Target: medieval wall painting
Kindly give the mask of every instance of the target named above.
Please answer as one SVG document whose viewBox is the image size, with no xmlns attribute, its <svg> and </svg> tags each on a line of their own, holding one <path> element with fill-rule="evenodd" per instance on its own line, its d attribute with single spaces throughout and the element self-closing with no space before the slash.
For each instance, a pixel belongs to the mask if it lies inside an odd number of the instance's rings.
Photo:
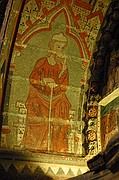
<svg viewBox="0 0 119 180">
<path fill-rule="evenodd" d="M 119 99 L 118 97 L 116 98 L 111 102 L 105 106 L 102 106 L 101 109 L 101 137 L 102 149 L 106 149 L 105 148 L 108 142 L 115 133 L 118 132 L 119 128 L 119 116 L 118 118 L 119 110 Z"/>
<path fill-rule="evenodd" d="M 74 153 L 82 156 L 82 124 L 84 96 L 84 89 L 87 76 L 87 72 L 92 46 L 88 47 L 88 44 L 85 38 L 89 38 L 87 41 L 88 43 L 92 35 L 96 37 L 99 27 L 94 31 L 96 32 L 91 35 L 88 23 L 84 25 L 86 33 L 84 32 L 81 23 L 81 18 L 83 22 L 88 17 L 88 22 L 94 20 L 95 16 L 98 20 L 98 25 L 102 23 L 103 15 L 101 11 L 97 11 L 97 13 L 89 16 L 93 9 L 93 5 L 84 2 L 72 1 L 54 1 L 26 0 L 22 14 L 12 55 L 7 86 L 8 94 L 6 94 L 3 116 L 2 144 L 4 148 L 23 150 L 28 150 L 32 152 L 65 153 Z"/>
<path fill-rule="evenodd" d="M 13 70 L 11 65 L 11 71 L 13 71 L 13 75 L 8 78 L 13 80 L 12 81 L 9 103 L 9 109 L 7 113 L 7 118 L 4 112 L 4 123 L 9 126 L 10 132 L 6 140 L 7 147 L 13 148 L 23 149 L 23 150 L 27 149 L 34 152 L 75 153 L 82 154 L 82 149 L 81 120 L 79 116 L 80 101 L 80 84 L 84 74 L 82 67 L 81 51 L 79 39 L 76 32 L 69 32 L 69 24 L 71 20 L 66 8 L 62 7 L 56 13 L 55 11 L 42 21 L 38 19 L 39 23 L 29 26 L 25 33 L 23 26 L 20 24 L 17 38 L 13 53 L 11 64 L 14 65 Z M 21 21 L 23 20 L 24 14 L 31 4 L 29 1 L 24 9 Z M 31 24 L 32 17 L 26 22 Z M 26 44 L 22 42 L 26 40 Z"/>
</svg>

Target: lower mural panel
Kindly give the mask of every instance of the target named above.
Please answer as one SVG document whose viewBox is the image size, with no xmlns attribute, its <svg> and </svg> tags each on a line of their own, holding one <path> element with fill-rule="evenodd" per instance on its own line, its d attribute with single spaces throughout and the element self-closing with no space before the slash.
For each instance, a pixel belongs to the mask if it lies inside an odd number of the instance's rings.
<svg viewBox="0 0 119 180">
<path fill-rule="evenodd" d="M 74 121 L 73 117 L 75 112 L 71 111 L 70 114 L 70 121 L 68 120 L 64 120 L 60 118 L 51 118 L 41 117 L 37 118 L 33 116 L 32 115 L 32 119 L 30 115 L 30 119 L 31 120 L 27 121 L 27 110 L 24 103 L 20 101 L 18 101 L 15 106 L 18 110 L 17 114 L 8 113 L 7 116 L 4 112 L 3 115 L 3 119 L 4 119 L 2 128 L 1 141 L 1 148 L 5 149 L 20 150 L 22 151 L 27 150 L 34 153 L 37 152 L 41 152 L 57 154 L 72 154 L 80 156 L 82 155 L 82 135 L 80 131 L 80 122 Z M 5 125 L 5 120 L 6 118 L 8 122 Z"/>
</svg>

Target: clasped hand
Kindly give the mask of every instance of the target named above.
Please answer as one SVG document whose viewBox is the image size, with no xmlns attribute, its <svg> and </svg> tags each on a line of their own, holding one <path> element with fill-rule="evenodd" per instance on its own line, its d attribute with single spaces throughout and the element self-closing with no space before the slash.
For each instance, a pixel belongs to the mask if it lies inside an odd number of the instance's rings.
<svg viewBox="0 0 119 180">
<path fill-rule="evenodd" d="M 43 78 L 41 81 L 41 85 L 45 86 L 46 85 L 50 87 L 50 88 L 54 88 L 58 85 L 54 82 L 54 79 L 50 78 Z"/>
</svg>

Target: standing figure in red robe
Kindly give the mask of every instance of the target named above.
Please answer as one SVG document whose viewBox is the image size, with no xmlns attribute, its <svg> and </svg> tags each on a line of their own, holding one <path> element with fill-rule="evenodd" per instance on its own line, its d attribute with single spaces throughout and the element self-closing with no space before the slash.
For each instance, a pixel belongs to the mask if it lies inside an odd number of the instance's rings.
<svg viewBox="0 0 119 180">
<path fill-rule="evenodd" d="M 68 130 L 70 130 L 69 119 L 69 112 L 71 108 L 71 105 L 65 94 L 68 84 L 68 71 L 66 63 L 66 55 L 64 54 L 64 50 L 67 45 L 67 39 L 62 32 L 54 35 L 51 40 L 49 44 L 49 51 L 46 57 L 41 58 L 37 61 L 33 70 L 30 76 L 30 89 L 28 97 L 26 101 L 27 115 L 26 123 L 26 127 L 23 140 L 23 145 L 28 149 L 33 151 L 46 152 L 46 151 L 53 152 L 68 152 Z"/>
</svg>

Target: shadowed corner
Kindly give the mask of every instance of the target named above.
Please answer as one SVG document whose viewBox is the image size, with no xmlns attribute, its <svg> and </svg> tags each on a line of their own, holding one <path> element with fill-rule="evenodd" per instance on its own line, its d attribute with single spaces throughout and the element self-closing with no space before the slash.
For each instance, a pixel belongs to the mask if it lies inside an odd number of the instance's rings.
<svg viewBox="0 0 119 180">
<path fill-rule="evenodd" d="M 113 136 L 109 141 L 104 151 L 103 151 L 99 153 L 91 159 L 87 161 L 87 164 L 90 170 L 90 171 L 87 172 L 81 175 L 68 179 L 69 180 L 85 180 L 96 179 L 113 180 L 111 179 L 118 180 L 119 178 L 119 132 L 118 132 L 113 135 Z"/>
</svg>

